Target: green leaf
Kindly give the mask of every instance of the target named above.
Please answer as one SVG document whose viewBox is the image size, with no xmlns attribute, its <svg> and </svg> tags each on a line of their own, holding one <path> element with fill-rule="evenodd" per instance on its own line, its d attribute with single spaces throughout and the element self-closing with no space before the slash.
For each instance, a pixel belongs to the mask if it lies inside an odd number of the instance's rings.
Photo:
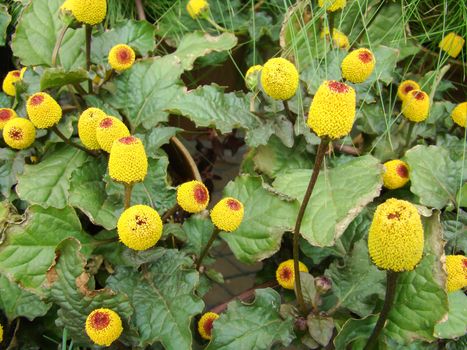
<svg viewBox="0 0 467 350">
<path fill-rule="evenodd" d="M 10 322 L 19 317 L 25 317 L 31 321 L 37 317 L 44 316 L 52 305 L 51 304 L 47 304 L 40 300 L 38 296 L 24 289 L 20 286 L 13 282 L 3 275 L 0 275 L 0 308 L 4 313 Z"/>
<path fill-rule="evenodd" d="M 307 318 L 308 331 L 313 339 L 323 346 L 326 346 L 330 341 L 332 337 L 334 328 L 334 320 L 330 317 L 317 316 L 310 313 Z"/>
<path fill-rule="evenodd" d="M 30 288 L 41 294 L 40 288 L 44 283 L 46 278 L 45 274 L 52 264 L 55 257 L 55 248 L 61 241 L 69 237 L 74 237 L 80 240 L 84 244 L 93 240 L 82 229 L 80 222 L 73 208 L 69 207 L 62 209 L 49 208 L 45 209 L 39 206 L 31 206 L 26 213 L 24 222 L 9 226 L 6 233 L 7 237 L 6 241 L 0 246 L 0 273 L 8 276 L 13 280 L 18 281 L 23 288 Z"/>
<path fill-rule="evenodd" d="M 280 311 L 281 299 L 279 294 L 268 287 L 267 289 L 257 289 L 255 300 L 250 304 L 243 304 L 236 300 L 230 303 L 227 309 L 214 323 L 212 339 L 206 350 L 229 350 L 248 349 L 263 350 L 270 349 L 273 344 L 279 343 L 285 346 L 289 345 L 295 336 L 293 330 L 293 320 L 290 318 L 283 320 L 280 315 Z"/>
<path fill-rule="evenodd" d="M 367 317 L 360 319 L 348 319 L 334 340 L 334 343 L 336 350 L 343 350 L 347 349 L 347 345 L 360 340 L 364 340 L 364 343 L 368 339 L 377 321 L 378 317 L 377 315 L 371 315 Z M 364 348 L 362 346 L 357 347 L 353 345 L 351 350 L 360 350 Z"/>
<path fill-rule="evenodd" d="M 170 142 L 170 139 L 183 129 L 173 127 L 159 127 L 153 128 L 150 132 L 143 134 L 136 134 L 142 141 L 144 145 L 147 156 L 153 158 L 157 158 L 159 155 L 159 148 L 164 145 Z"/>
<path fill-rule="evenodd" d="M 168 250 L 158 247 L 163 253 L 159 259 L 148 265 L 144 273 L 128 268 L 117 267 L 116 273 L 108 279 L 108 285 L 116 291 L 127 294 L 135 311 L 132 322 L 139 332 L 139 345 L 143 347 L 159 340 L 166 349 L 190 349 L 192 344 L 192 337 L 190 326 L 192 317 L 203 310 L 204 302 L 194 293 L 199 281 L 198 271 L 192 269 L 193 261 L 177 250 Z"/>
<path fill-rule="evenodd" d="M 336 260 L 332 263 L 324 274 L 332 280 L 332 291 L 337 298 L 340 305 L 347 308 L 351 311 L 362 317 L 367 316 L 373 312 L 375 301 L 384 298 L 385 288 L 384 284 L 385 278 L 385 273 L 381 271 L 370 261 L 366 242 L 363 239 L 354 245 L 354 248 L 350 255 L 345 258 L 343 264 Z"/>
<path fill-rule="evenodd" d="M 64 25 L 59 16 L 59 9 L 63 2 L 62 0 L 34 0 L 25 8 L 17 26 L 15 34 L 12 41 L 12 47 L 14 55 L 19 58 L 23 66 L 42 65 L 51 66 L 53 50 L 58 36 L 61 29 Z M 85 63 L 85 57 L 83 48 L 85 47 L 85 39 L 84 28 L 78 29 L 68 29 L 62 43 L 59 55 L 62 66 L 68 69 L 75 67 L 82 67 Z"/>
<path fill-rule="evenodd" d="M 82 68 L 78 68 L 68 71 L 62 68 L 50 68 L 45 70 L 41 77 L 40 83 L 40 87 L 41 91 L 52 88 L 59 87 L 69 84 L 75 84 L 80 83 L 88 79 L 88 72 Z"/>
<path fill-rule="evenodd" d="M 90 344 L 92 343 L 84 331 L 84 328 L 87 316 L 94 310 L 100 308 L 107 308 L 113 310 L 121 317 L 124 324 L 129 320 L 133 312 L 127 296 L 121 293 L 117 293 L 107 288 L 98 290 L 94 290 L 95 284 L 94 278 L 86 272 L 86 257 L 80 252 L 81 248 L 80 242 L 72 238 L 64 241 L 57 247 L 56 254 L 56 263 L 47 273 L 47 278 L 51 286 L 51 293 L 50 297 L 53 302 L 60 307 L 56 323 L 58 327 L 66 329 L 73 340 L 80 344 Z"/>
<path fill-rule="evenodd" d="M 321 170 L 314 191 L 306 210 L 301 229 L 301 234 L 310 244 L 321 247 L 333 245 L 337 239 L 341 236 L 347 227 L 366 205 L 379 195 L 382 186 L 381 173 L 381 166 L 378 160 L 370 155 L 356 158 L 336 168 Z M 300 169 L 281 173 L 275 180 L 273 185 L 278 191 L 298 200 L 302 201 L 311 176 L 311 170 Z"/>
<path fill-rule="evenodd" d="M 441 209 L 447 205 L 456 203 L 456 196 L 461 178 L 461 173 L 462 163 L 452 161 L 447 150 L 441 147 L 435 146 L 427 146 L 419 145 L 406 152 L 405 157 L 410 169 L 411 191 L 419 197 L 421 204 L 438 209 Z"/>
<path fill-rule="evenodd" d="M 40 163 L 33 165 L 25 165 L 23 174 L 18 177 L 18 183 L 16 190 L 20 198 L 32 204 L 38 204 L 46 208 L 51 206 L 57 208 L 63 208 L 67 205 L 69 193 L 71 175 L 75 169 L 79 168 L 85 161 L 89 157 L 86 153 L 64 144 L 61 144 L 53 151 L 47 154 Z"/>
<path fill-rule="evenodd" d="M 435 330 L 434 334 L 436 338 L 452 339 L 460 337 L 465 335 L 467 327 L 467 297 L 462 290 L 454 292 L 448 293 L 449 311 L 448 315 L 446 320 L 443 320 L 435 326 Z"/>
<path fill-rule="evenodd" d="M 313 304 L 316 302 L 315 298 L 316 294 L 315 279 L 314 279 L 313 275 L 304 272 L 300 272 L 301 280 L 302 292 L 305 303 L 311 305 L 309 304 Z M 294 287 L 294 291 L 296 291 L 297 290 L 295 286 Z"/>
<path fill-rule="evenodd" d="M 183 225 L 183 229 L 186 233 L 187 241 L 186 245 L 183 248 L 183 252 L 184 251 L 188 254 L 192 253 L 199 256 L 209 240 L 213 232 L 214 228 L 212 222 L 204 217 L 197 215 L 193 215 L 185 221 Z"/>
<path fill-rule="evenodd" d="M 11 16 L 8 12 L 8 9 L 6 5 L 0 4 L 0 46 L 4 46 L 6 43 L 6 39 L 7 29 L 11 21 Z"/>
<path fill-rule="evenodd" d="M 4 197 L 9 198 L 11 194 L 12 187 L 17 183 L 17 176 L 22 173 L 24 168 L 25 162 L 25 158 L 31 155 L 32 150 L 25 150 L 17 151 L 6 148 L 2 148 L 0 151 L 0 185 L 1 193 Z"/>
<path fill-rule="evenodd" d="M 298 208 L 296 203 L 288 202 L 263 185 L 261 178 L 244 175 L 238 177 L 227 185 L 224 191 L 224 195 L 236 198 L 244 204 L 244 217 L 242 223 L 238 229 L 231 233 L 220 233 L 221 237 L 227 242 L 230 248 L 239 260 L 246 263 L 252 263 L 269 257 L 279 250 L 282 238 L 285 231 L 292 229 Z"/>
<path fill-rule="evenodd" d="M 9 96 L 2 92 L 0 92 L 0 104 L 2 107 L 3 108 L 11 108 L 13 103 L 13 97 Z"/>
<path fill-rule="evenodd" d="M 402 344 L 408 344 L 417 339 L 428 341 L 435 340 L 434 336 L 435 326 L 448 313 L 448 303 L 445 288 L 445 273 L 441 259 L 444 254 L 444 245 L 438 211 L 430 217 L 423 219 L 425 238 L 424 257 L 417 267 L 413 271 L 401 273 L 398 280 L 394 304 L 390 312 L 385 330 L 386 336 Z"/>
</svg>

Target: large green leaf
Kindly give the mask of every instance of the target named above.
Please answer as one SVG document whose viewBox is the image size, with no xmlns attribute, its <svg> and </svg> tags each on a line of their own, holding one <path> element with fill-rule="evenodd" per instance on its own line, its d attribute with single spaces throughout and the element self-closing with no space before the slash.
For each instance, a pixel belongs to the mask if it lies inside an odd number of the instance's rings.
<svg viewBox="0 0 467 350">
<path fill-rule="evenodd" d="M 70 71 L 67 71 L 62 68 L 48 68 L 50 69 L 45 69 L 41 77 L 40 83 L 40 87 L 41 91 L 52 88 L 59 87 L 69 84 L 77 84 L 87 80 L 88 78 L 88 72 L 80 67 Z"/>
<path fill-rule="evenodd" d="M 73 171 L 82 165 L 89 156 L 82 151 L 64 144 L 60 144 L 53 152 L 48 153 L 40 163 L 33 165 L 25 165 L 23 174 L 18 176 L 18 183 L 16 190 L 20 198 L 27 201 L 31 204 L 38 204 L 46 208 L 50 206 L 57 208 L 63 208 L 67 205 L 70 185 L 70 179 Z"/>
<path fill-rule="evenodd" d="M 443 319 L 440 323 L 435 326 L 435 331 L 434 335 L 438 338 L 449 338 L 451 339 L 460 337 L 466 334 L 467 328 L 467 297 L 463 291 L 456 291 L 448 294 L 449 312 L 446 320 Z"/>
<path fill-rule="evenodd" d="M 381 165 L 377 159 L 369 155 L 356 158 L 336 168 L 321 170 L 314 191 L 306 210 L 301 229 L 301 234 L 310 244 L 322 247 L 333 245 L 360 211 L 379 194 L 382 186 L 381 173 Z M 282 173 L 275 179 L 273 186 L 280 192 L 297 199 L 301 202 L 311 175 L 311 170 L 300 169 Z"/>
<path fill-rule="evenodd" d="M 23 66 L 40 65 L 44 65 L 51 66 L 53 49 L 60 31 L 64 24 L 59 18 L 59 9 L 63 2 L 62 0 L 34 0 L 25 8 L 17 26 L 15 34 L 12 41 L 12 47 L 14 55 L 19 58 Z M 83 67 L 85 63 L 84 51 L 85 43 L 85 37 L 84 28 L 78 29 L 68 29 L 62 43 L 59 56 L 61 64 L 68 69 L 74 67 Z"/>
<path fill-rule="evenodd" d="M 51 286 L 51 291 L 50 298 L 54 303 L 60 307 L 56 323 L 58 327 L 67 329 L 68 333 L 75 342 L 82 344 L 88 344 L 92 343 L 85 333 L 84 328 L 87 316 L 94 310 L 100 308 L 107 308 L 116 312 L 122 319 L 125 324 L 133 314 L 133 310 L 126 295 L 122 293 L 117 293 L 107 288 L 98 290 L 94 290 L 95 286 L 94 278 L 86 272 L 86 257 L 80 253 L 81 245 L 76 239 L 71 238 L 64 241 L 57 247 L 56 254 L 57 258 L 55 264 L 47 273 L 48 282 Z"/>
<path fill-rule="evenodd" d="M 385 273 L 379 270 L 370 260 L 368 254 L 368 250 L 366 241 L 362 240 L 355 244 L 354 248 L 350 255 L 344 260 L 344 264 L 334 261 L 326 271 L 326 275 L 332 280 L 332 291 L 336 296 L 340 305 L 349 309 L 349 310 L 362 317 L 367 316 L 373 312 L 374 306 L 377 301 L 384 298 L 385 286 L 384 287 Z"/>
<path fill-rule="evenodd" d="M 193 261 L 182 253 L 175 250 L 167 250 L 159 248 L 162 252 L 161 257 L 146 267 L 143 273 L 131 268 L 117 267 L 116 273 L 108 279 L 108 285 L 114 290 L 127 294 L 135 311 L 132 321 L 140 333 L 139 346 L 145 346 L 160 341 L 167 350 L 190 349 L 192 344 L 192 337 L 190 326 L 192 317 L 203 310 L 204 302 L 194 293 L 199 281 L 198 271 L 191 269 Z"/>
<path fill-rule="evenodd" d="M 208 242 L 213 232 L 214 228 L 212 222 L 204 217 L 196 215 L 193 215 L 185 221 L 183 225 L 183 229 L 186 234 L 187 240 L 186 244 L 183 249 L 185 252 L 195 254 L 199 256 L 204 248 Z"/>
<path fill-rule="evenodd" d="M 270 349 L 274 343 L 280 343 L 285 346 L 289 345 L 295 336 L 293 330 L 293 320 L 290 318 L 285 320 L 281 318 L 280 313 L 281 298 L 277 292 L 269 288 L 265 289 L 257 289 L 255 301 L 250 304 L 243 304 L 239 301 L 234 301 L 229 303 L 227 311 L 220 316 L 214 323 L 212 339 L 206 350 L 229 350 L 248 349 L 263 350 Z"/>
<path fill-rule="evenodd" d="M 25 157 L 29 156 L 33 152 L 30 150 L 25 150 L 17 151 L 6 148 L 2 148 L 0 151 L 0 185 L 1 193 L 4 197 L 8 198 L 11 194 L 12 186 L 17 183 L 17 175 L 22 173 L 24 168 L 25 162 Z"/>
<path fill-rule="evenodd" d="M 359 344 L 352 344 L 351 350 L 362 350 L 366 341 L 369 337 L 377 321 L 378 316 L 374 315 L 367 316 L 369 317 L 358 319 L 350 319 L 346 321 L 334 340 L 335 350 L 344 350 L 348 349 L 347 345 L 356 342 Z"/>
<path fill-rule="evenodd" d="M 417 267 L 412 271 L 403 273 L 399 276 L 394 304 L 389 315 L 385 330 L 386 336 L 402 344 L 408 344 L 417 339 L 429 341 L 435 340 L 434 333 L 436 324 L 445 317 L 448 311 L 448 302 L 445 287 L 445 273 L 441 260 L 444 253 L 444 245 L 439 218 L 439 213 L 434 213 L 431 217 L 423 219 L 425 238 L 424 257 Z"/>
<path fill-rule="evenodd" d="M 452 161 L 447 150 L 441 147 L 435 146 L 427 146 L 419 145 L 406 152 L 405 157 L 410 169 L 411 191 L 419 197 L 421 204 L 438 209 L 440 209 L 449 204 L 455 204 L 456 200 L 456 194 L 458 190 L 461 179 L 461 175 L 462 163 Z"/>
<path fill-rule="evenodd" d="M 282 238 L 284 232 L 292 229 L 298 207 L 296 203 L 288 202 L 264 186 L 260 177 L 255 177 L 244 175 L 238 177 L 227 185 L 223 194 L 239 199 L 245 206 L 243 221 L 239 228 L 235 231 L 231 233 L 221 233 L 221 237 L 226 241 L 238 260 L 248 263 L 252 263 L 269 257 L 279 250 Z"/>
<path fill-rule="evenodd" d="M 39 206 L 31 206 L 26 213 L 24 222 L 17 224 L 11 225 L 6 232 L 7 237 L 5 242 L 0 245 L 0 272 L 13 280 L 17 281 L 25 288 L 31 288 L 40 292 L 40 288 L 44 283 L 46 278 L 45 274 L 52 264 L 55 257 L 55 247 L 64 239 L 70 237 L 74 237 L 80 240 L 83 244 L 91 241 L 91 237 L 86 234 L 82 229 L 80 222 L 73 208 L 69 207 L 62 209 L 49 208 L 45 209 Z"/>
<path fill-rule="evenodd" d="M 10 25 L 11 20 L 11 16 L 8 12 L 8 7 L 7 9 L 6 5 L 0 4 L 0 46 L 4 46 L 6 42 L 6 33 L 9 23 Z"/>
</svg>

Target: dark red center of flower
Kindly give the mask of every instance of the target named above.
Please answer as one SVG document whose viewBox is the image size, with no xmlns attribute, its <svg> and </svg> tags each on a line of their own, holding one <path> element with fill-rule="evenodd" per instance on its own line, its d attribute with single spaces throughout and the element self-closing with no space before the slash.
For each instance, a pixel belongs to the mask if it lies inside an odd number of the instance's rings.
<svg viewBox="0 0 467 350">
<path fill-rule="evenodd" d="M 139 226 L 144 225 L 148 222 L 146 220 L 138 215 L 136 215 L 135 218 L 136 224 Z"/>
<path fill-rule="evenodd" d="M 401 164 L 396 167 L 396 172 L 400 177 L 404 178 L 408 178 L 408 170 L 406 166 L 402 164 Z"/>
<path fill-rule="evenodd" d="M 21 140 L 23 137 L 23 131 L 21 129 L 17 128 L 13 128 L 9 131 L 9 135 L 12 139 L 17 140 Z"/>
<path fill-rule="evenodd" d="M 415 89 L 414 88 L 412 85 L 408 85 L 406 86 L 405 86 L 404 90 L 406 94 Z"/>
<path fill-rule="evenodd" d="M 400 213 L 398 212 L 393 212 L 395 213 L 391 213 L 387 215 L 387 218 L 391 220 L 394 219 L 395 219 L 399 220 L 400 218 Z"/>
<path fill-rule="evenodd" d="M 112 126 L 113 124 L 113 122 L 111 118 L 105 118 L 99 123 L 101 124 L 99 124 L 101 128 L 108 128 Z"/>
<path fill-rule="evenodd" d="M 373 60 L 373 56 L 371 52 L 367 51 L 362 51 L 364 52 L 359 53 L 358 58 L 364 63 L 368 63 L 372 61 Z"/>
<path fill-rule="evenodd" d="M 35 95 L 31 98 L 30 103 L 33 107 L 34 106 L 40 105 L 44 100 L 44 96 L 40 95 Z"/>
<path fill-rule="evenodd" d="M 232 210 L 237 211 L 241 209 L 241 205 L 238 201 L 233 199 L 229 199 L 227 202 L 227 206 Z"/>
<path fill-rule="evenodd" d="M 197 203 L 201 204 L 205 204 L 208 198 L 208 194 L 206 189 L 201 185 L 199 184 L 195 186 L 194 191 L 194 197 Z"/>
<path fill-rule="evenodd" d="M 92 316 L 90 320 L 91 325 L 93 329 L 97 330 L 101 330 L 107 327 L 110 323 L 110 317 L 107 313 L 101 312 L 97 312 L 92 315 Z"/>
<path fill-rule="evenodd" d="M 348 91 L 348 89 L 349 89 L 347 85 L 341 82 L 335 81 L 330 81 L 328 84 L 329 88 L 333 91 L 339 93 L 344 93 Z"/>
<path fill-rule="evenodd" d="M 467 259 L 464 258 L 463 261 L 463 265 L 466 270 L 467 268 Z M 467 274 L 466 277 L 467 279 Z"/>
<path fill-rule="evenodd" d="M 119 141 L 121 143 L 128 145 L 137 143 L 137 138 L 136 138 L 132 136 L 128 136 L 126 137 L 120 138 Z"/>
<path fill-rule="evenodd" d="M 123 48 L 119 50 L 118 49 L 116 56 L 117 56 L 117 60 L 122 64 L 129 63 L 131 60 L 131 54 L 127 48 Z"/>
<path fill-rule="evenodd" d="M 292 270 L 288 267 L 284 267 L 281 271 L 280 273 L 280 277 L 284 280 L 290 280 L 292 278 L 293 274 Z"/>
<path fill-rule="evenodd" d="M 419 100 L 423 100 L 425 98 L 424 94 L 420 91 L 415 91 L 412 93 L 415 98 L 415 99 Z"/>
<path fill-rule="evenodd" d="M 208 318 L 205 322 L 203 326 L 204 330 L 208 336 L 211 336 L 211 334 L 213 326 L 214 319 L 212 318 Z"/>
<path fill-rule="evenodd" d="M 0 109 L 0 121 L 6 121 L 10 119 L 11 117 L 11 111 L 10 111 L 6 109 Z"/>
<path fill-rule="evenodd" d="M 13 76 L 17 78 L 20 77 L 20 72 L 18 71 L 14 71 L 12 74 Z"/>
</svg>

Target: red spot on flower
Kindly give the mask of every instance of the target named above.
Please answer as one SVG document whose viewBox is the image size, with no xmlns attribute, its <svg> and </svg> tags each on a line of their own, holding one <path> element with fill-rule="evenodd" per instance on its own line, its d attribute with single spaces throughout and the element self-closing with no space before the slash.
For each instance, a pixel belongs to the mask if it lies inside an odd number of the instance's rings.
<svg viewBox="0 0 467 350">
<path fill-rule="evenodd" d="M 227 206 L 232 210 L 237 211 L 241 209 L 241 205 L 238 201 L 233 199 L 229 199 L 227 202 Z"/>
<path fill-rule="evenodd" d="M 415 89 L 414 88 L 413 86 L 409 84 L 410 85 L 406 85 L 404 89 L 404 91 L 406 94 Z"/>
<path fill-rule="evenodd" d="M 335 81 L 331 81 L 328 83 L 328 87 L 333 91 L 339 93 L 343 93 L 348 92 L 349 89 L 347 85 L 341 82 Z"/>
<path fill-rule="evenodd" d="M 400 213 L 398 212 L 394 212 L 396 213 L 391 213 L 387 215 L 387 218 L 391 220 L 394 219 L 395 219 L 399 220 L 400 218 Z"/>
<path fill-rule="evenodd" d="M 138 215 L 135 216 L 136 224 L 139 226 L 146 224 L 147 222 L 146 220 Z"/>
<path fill-rule="evenodd" d="M 281 279 L 286 280 L 286 281 L 291 279 L 293 275 L 293 271 L 288 267 L 283 267 L 285 268 L 281 269 L 280 274 Z"/>
<path fill-rule="evenodd" d="M 424 92 L 419 91 L 415 91 L 411 93 L 413 94 L 411 95 L 413 95 L 415 99 L 420 100 L 424 100 L 425 96 L 423 93 Z"/>
<path fill-rule="evenodd" d="M 105 118 L 102 120 L 101 121 L 99 125 L 102 128 L 110 128 L 113 124 L 113 122 L 111 118 Z"/>
<path fill-rule="evenodd" d="M 11 111 L 10 111 L 6 109 L 2 109 L 1 111 L 0 109 L 0 120 L 2 121 L 6 121 L 10 119 L 12 115 Z"/>
<path fill-rule="evenodd" d="M 199 184 L 195 186 L 193 193 L 195 199 L 197 203 L 202 204 L 206 203 L 206 202 L 208 199 L 208 194 L 206 189 L 201 185 Z"/>
<path fill-rule="evenodd" d="M 116 54 L 116 57 L 119 63 L 122 64 L 127 64 L 131 62 L 131 58 L 132 56 L 130 52 L 127 48 L 123 48 L 119 50 L 118 50 Z"/>
<path fill-rule="evenodd" d="M 110 317 L 108 313 L 98 311 L 92 315 L 90 319 L 91 327 L 95 329 L 96 330 L 101 330 L 107 327 L 110 323 Z"/>
<path fill-rule="evenodd" d="M 364 52 L 359 53 L 358 58 L 364 63 L 368 63 L 372 61 L 373 60 L 373 56 L 371 52 L 367 51 L 362 51 Z"/>
<path fill-rule="evenodd" d="M 463 259 L 463 263 L 464 269 L 467 269 L 467 259 Z M 467 274 L 466 277 L 467 279 Z"/>
<path fill-rule="evenodd" d="M 402 164 L 401 164 L 396 167 L 396 172 L 400 177 L 404 178 L 408 178 L 408 170 L 406 166 Z"/>
<path fill-rule="evenodd" d="M 17 78 L 20 77 L 20 71 L 14 71 L 12 74 L 13 76 Z"/>
<path fill-rule="evenodd" d="M 10 137 L 15 140 L 21 140 L 23 137 L 23 131 L 21 129 L 17 128 L 12 128 L 11 130 L 10 128 L 9 135 Z"/>
<path fill-rule="evenodd" d="M 129 136 L 121 138 L 120 137 L 119 142 L 128 145 L 137 143 L 137 138 L 132 136 Z"/>
<path fill-rule="evenodd" d="M 42 95 L 36 94 L 38 95 L 35 95 L 31 98 L 30 103 L 32 106 L 36 106 L 41 104 L 44 100 L 44 96 Z"/>
<path fill-rule="evenodd" d="M 214 318 L 208 318 L 203 325 L 204 330 L 208 336 L 211 336 L 213 326 Z"/>
</svg>

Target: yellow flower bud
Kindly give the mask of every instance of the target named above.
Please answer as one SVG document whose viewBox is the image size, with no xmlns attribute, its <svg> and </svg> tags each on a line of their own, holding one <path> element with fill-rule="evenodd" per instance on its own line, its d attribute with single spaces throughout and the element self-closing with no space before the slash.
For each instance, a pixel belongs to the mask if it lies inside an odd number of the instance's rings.
<svg viewBox="0 0 467 350">
<path fill-rule="evenodd" d="M 114 141 L 123 137 L 130 136 L 130 132 L 123 122 L 117 118 L 112 116 L 107 116 L 99 121 L 98 125 L 96 129 L 96 138 L 101 148 L 109 154 Z"/>
<path fill-rule="evenodd" d="M 26 107 L 29 118 L 35 126 L 37 128 L 45 129 L 51 127 L 59 122 L 62 116 L 62 109 L 58 103 L 48 94 L 43 92 L 38 92 L 29 97 Z"/>
<path fill-rule="evenodd" d="M 159 240 L 162 234 L 163 226 L 162 221 L 158 213 L 150 207 L 145 205 L 134 205 L 123 212 L 118 220 L 117 227 L 119 237 L 121 242 L 128 247 L 134 250 L 145 250 L 154 246 Z"/>
<path fill-rule="evenodd" d="M 409 120 L 415 122 L 420 122 L 426 120 L 429 114 L 430 105 L 429 96 L 424 92 L 420 90 L 413 90 L 408 93 L 406 97 L 402 103 L 402 114 Z"/>
<path fill-rule="evenodd" d="M 16 118 L 18 117 L 16 113 L 13 109 L 7 108 L 0 108 L 0 130 L 4 130 L 3 129 L 7 122 L 14 118 Z"/>
<path fill-rule="evenodd" d="M 35 140 L 36 133 L 34 125 L 28 120 L 23 118 L 13 118 L 6 123 L 3 129 L 3 137 L 6 144 L 12 148 L 17 149 L 23 149 L 27 148 L 33 144 Z"/>
<path fill-rule="evenodd" d="M 91 25 L 95 25 L 101 23 L 105 18 L 107 10 L 107 0 L 70 0 L 65 2 L 62 6 L 63 9 L 71 11 L 76 20 L 83 23 Z"/>
<path fill-rule="evenodd" d="M 342 77 L 353 83 L 361 83 L 368 79 L 372 73 L 374 69 L 376 61 L 374 56 L 372 52 L 365 48 L 360 48 L 349 53 L 343 60 L 341 66 L 342 73 Z"/>
<path fill-rule="evenodd" d="M 138 182 L 142 182 L 147 174 L 148 163 L 144 147 L 140 139 L 133 136 L 127 136 L 116 140 L 115 140 L 111 149 L 109 160 L 109 176 L 115 181 L 123 183 L 130 184 Z"/>
<path fill-rule="evenodd" d="M 113 342 L 119 338 L 123 330 L 121 318 L 117 313 L 112 310 L 104 308 L 93 310 L 87 317 L 85 327 L 86 332 L 90 339 L 96 344 L 100 346 L 110 346 Z"/>
<path fill-rule="evenodd" d="M 369 232 L 368 241 L 369 254 L 373 262 L 381 269 L 399 272 L 412 270 L 421 261 L 424 244 L 424 237 L 423 228 L 420 216 L 415 206 L 407 201 L 391 198 L 377 207 L 373 219 Z"/>
<path fill-rule="evenodd" d="M 263 67 L 260 65 L 255 65 L 250 67 L 247 71 L 245 75 L 245 84 L 247 88 L 251 91 L 252 91 L 256 89 L 258 84 L 258 77 Z"/>
<path fill-rule="evenodd" d="M 451 117 L 454 122 L 458 125 L 465 128 L 466 127 L 467 119 L 467 102 L 464 102 L 459 104 L 452 110 Z"/>
<path fill-rule="evenodd" d="M 214 321 L 220 317 L 217 313 L 210 312 L 206 312 L 208 313 L 203 314 L 198 323 L 198 329 L 199 333 L 203 339 L 208 340 L 212 339 L 212 330 Z"/>
<path fill-rule="evenodd" d="M 3 340 L 3 327 L 0 323 L 0 344 Z"/>
<path fill-rule="evenodd" d="M 186 9 L 189 15 L 194 19 L 198 18 L 198 17 L 209 9 L 209 5 L 207 1 L 205 0 L 189 0 Z"/>
<path fill-rule="evenodd" d="M 3 81 L 2 88 L 4 93 L 10 96 L 15 96 L 16 94 L 16 88 L 14 84 L 22 78 L 21 73 L 22 72 L 18 70 L 9 71 Z"/>
<path fill-rule="evenodd" d="M 355 119 L 356 107 L 356 97 L 354 89 L 347 84 L 336 81 L 324 81 L 317 90 L 310 107 L 307 124 L 320 138 L 327 137 L 334 139 L 340 138 L 350 133 Z"/>
<path fill-rule="evenodd" d="M 242 203 L 236 199 L 231 197 L 227 197 L 218 202 L 214 207 L 211 212 L 211 219 L 214 224 L 218 229 L 229 232 L 235 231 L 240 225 L 243 219 L 244 213 L 244 207 Z"/>
<path fill-rule="evenodd" d="M 320 7 L 325 7 L 327 11 L 332 12 L 342 9 L 346 6 L 346 0 L 319 0 L 318 4 L 319 4 Z"/>
<path fill-rule="evenodd" d="M 67 0 L 61 5 L 60 10 L 63 11 L 67 11 L 72 12 L 72 8 L 74 0 Z"/>
<path fill-rule="evenodd" d="M 81 141 L 85 147 L 91 150 L 99 150 L 100 148 L 96 135 L 96 130 L 100 120 L 107 116 L 105 112 L 98 108 L 87 108 L 80 116 L 78 122 L 78 134 Z"/>
<path fill-rule="evenodd" d="M 446 255 L 446 267 L 447 273 L 446 288 L 448 292 L 453 292 L 463 288 L 467 287 L 467 258 L 462 255 Z"/>
<path fill-rule="evenodd" d="M 414 81 L 411 80 L 402 81 L 398 88 L 397 94 L 398 94 L 399 99 L 403 101 L 406 97 L 409 92 L 413 90 L 420 90 L 420 86 Z"/>
<path fill-rule="evenodd" d="M 135 61 L 135 53 L 133 49 L 129 46 L 124 44 L 114 45 L 110 51 L 108 57 L 108 62 L 112 68 L 118 71 L 123 71 L 131 68 Z"/>
<path fill-rule="evenodd" d="M 460 36 L 453 32 L 450 32 L 444 37 L 443 38 L 439 44 L 439 48 L 446 52 L 450 56 L 454 58 L 456 58 L 460 53 L 465 42 L 465 40 Z"/>
<path fill-rule="evenodd" d="M 294 261 L 292 258 L 281 263 L 278 267 L 276 271 L 276 280 L 283 288 L 293 290 L 295 283 L 294 265 Z M 308 272 L 308 268 L 303 263 L 299 261 L 299 272 Z"/>
<path fill-rule="evenodd" d="M 203 183 L 199 181 L 194 180 L 184 183 L 178 187 L 177 192 L 177 202 L 182 209 L 190 213 L 197 213 L 205 209 L 209 202 L 209 191 Z"/>
<path fill-rule="evenodd" d="M 404 161 L 398 160 L 392 160 L 384 163 L 385 171 L 383 178 L 383 183 L 385 188 L 392 189 L 397 189 L 403 187 L 409 180 L 409 170 L 408 166 Z"/>
<path fill-rule="evenodd" d="M 334 28 L 332 36 L 333 44 L 336 47 L 344 49 L 348 49 L 350 46 L 349 40 L 347 36 L 345 34 L 338 30 Z M 329 35 L 329 28 L 325 27 L 321 33 L 320 35 L 322 39 L 323 38 L 328 35 Z"/>
<path fill-rule="evenodd" d="M 272 58 L 265 63 L 261 73 L 261 83 L 265 93 L 271 97 L 278 100 L 287 100 L 294 96 L 298 88 L 299 78 L 298 72 L 295 66 L 289 61 L 283 58 Z"/>
</svg>

